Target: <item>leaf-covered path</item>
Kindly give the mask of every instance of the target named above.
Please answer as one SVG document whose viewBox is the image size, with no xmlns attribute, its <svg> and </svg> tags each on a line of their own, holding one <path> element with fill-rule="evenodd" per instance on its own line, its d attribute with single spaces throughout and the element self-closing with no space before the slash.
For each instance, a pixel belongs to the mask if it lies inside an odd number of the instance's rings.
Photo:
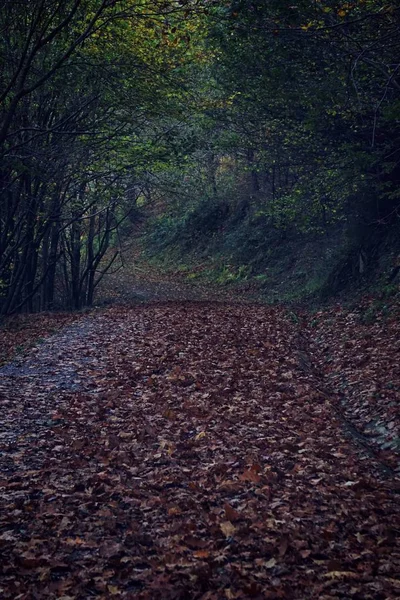
<svg viewBox="0 0 400 600">
<path fill-rule="evenodd" d="M 296 327 L 280 308 L 199 303 L 171 304 L 126 307 L 120 306 L 84 317 L 50 338 L 23 360 L 0 369 L 1 418 L 0 597 L 14 600 L 112 598 L 172 599 L 313 598 L 391 599 L 400 595 L 400 561 L 398 544 L 399 506 L 396 481 L 349 436 L 326 394 L 321 392 L 312 372 L 305 367 Z"/>
</svg>

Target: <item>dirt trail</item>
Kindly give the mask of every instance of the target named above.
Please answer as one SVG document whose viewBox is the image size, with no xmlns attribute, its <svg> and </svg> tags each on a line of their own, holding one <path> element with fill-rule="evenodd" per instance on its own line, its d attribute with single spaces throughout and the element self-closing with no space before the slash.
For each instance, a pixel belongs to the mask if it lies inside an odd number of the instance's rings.
<svg viewBox="0 0 400 600">
<path fill-rule="evenodd" d="M 315 388 L 314 375 L 303 367 L 296 326 L 279 308 L 201 303 L 172 303 L 130 307 L 120 306 L 85 316 L 45 342 L 24 359 L 0 370 L 1 428 L 1 481 L 0 508 L 1 598 L 26 599 L 140 598 L 144 599 L 319 598 L 385 599 L 399 597 L 400 580 L 398 479 L 383 474 L 381 466 L 352 441 L 326 397 Z"/>
</svg>

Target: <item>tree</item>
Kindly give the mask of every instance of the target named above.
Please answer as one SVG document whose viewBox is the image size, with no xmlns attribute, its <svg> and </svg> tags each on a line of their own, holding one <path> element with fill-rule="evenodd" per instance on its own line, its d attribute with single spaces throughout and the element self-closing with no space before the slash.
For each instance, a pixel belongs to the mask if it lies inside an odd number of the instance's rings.
<svg viewBox="0 0 400 600">
<path fill-rule="evenodd" d="M 399 10 L 395 5 L 376 1 L 357 3 L 303 1 L 292 6 L 284 3 L 240 0 L 214 9 L 210 42 L 218 57 L 214 64 L 214 77 L 227 98 L 224 126 L 237 134 L 237 150 L 242 158 L 240 168 L 250 171 L 250 193 L 263 197 L 268 212 L 279 221 L 294 222 L 297 227 L 324 226 L 353 212 L 358 219 L 369 213 L 379 197 L 379 208 L 374 218 L 391 214 L 398 186 L 398 121 L 395 117 L 399 100 Z"/>
<path fill-rule="evenodd" d="M 0 10 L 0 28 L 4 34 L 0 47 L 0 153 L 2 160 L 0 175 L 0 252 L 1 312 L 5 314 L 25 308 L 31 310 L 67 305 L 77 307 L 93 301 L 94 288 L 101 274 L 95 275 L 115 229 L 123 216 L 127 182 L 133 169 L 138 174 L 143 165 L 131 165 L 137 157 L 135 150 L 142 135 L 148 138 L 149 121 L 159 118 L 161 112 L 176 110 L 176 82 L 171 73 L 182 63 L 187 47 L 190 26 L 182 21 L 183 12 L 187 17 L 198 5 L 185 0 L 172 2 L 128 0 L 35 0 L 29 3 L 5 0 Z"/>
</svg>

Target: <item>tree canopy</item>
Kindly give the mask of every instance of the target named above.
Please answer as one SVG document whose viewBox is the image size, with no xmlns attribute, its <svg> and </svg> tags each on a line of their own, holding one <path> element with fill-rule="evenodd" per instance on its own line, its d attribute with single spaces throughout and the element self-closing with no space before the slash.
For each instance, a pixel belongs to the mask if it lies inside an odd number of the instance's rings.
<svg viewBox="0 0 400 600">
<path fill-rule="evenodd" d="M 35 0 L 28 2 L 5 0 L 0 7 L 0 196 L 0 301 L 2 313 L 92 304 L 95 289 L 107 269 L 118 267 L 118 250 L 109 255 L 108 247 L 118 248 L 119 224 L 131 216 L 142 193 L 164 195 L 170 206 L 186 214 L 200 200 L 211 206 L 211 219 L 204 210 L 203 226 L 215 231 L 227 200 L 239 210 L 251 210 L 275 230 L 322 231 L 336 222 L 390 224 L 397 216 L 399 200 L 400 36 L 399 22 L 400 10 L 395 3 L 379 0 L 282 3 L 278 1 L 236 0 L 229 2 L 198 0 Z"/>
</svg>

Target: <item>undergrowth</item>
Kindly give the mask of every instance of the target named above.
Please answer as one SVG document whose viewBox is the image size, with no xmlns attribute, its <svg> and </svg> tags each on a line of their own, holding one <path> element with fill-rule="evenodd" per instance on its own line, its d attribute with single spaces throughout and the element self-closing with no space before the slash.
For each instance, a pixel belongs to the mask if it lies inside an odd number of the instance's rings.
<svg viewBox="0 0 400 600">
<path fill-rule="evenodd" d="M 391 287 L 386 282 L 391 268 L 390 261 L 378 264 L 376 259 L 382 238 L 382 232 L 371 232 L 368 247 L 368 231 L 355 235 L 350 235 L 353 229 L 344 223 L 337 224 L 326 230 L 301 232 L 289 226 L 278 226 L 270 216 L 253 208 L 250 202 L 208 198 L 200 200 L 185 211 L 181 208 L 176 211 L 165 212 L 149 220 L 143 240 L 148 259 L 170 271 L 178 271 L 190 281 L 210 282 L 223 286 L 253 287 L 257 289 L 267 302 L 324 302 L 338 293 L 350 296 L 374 287 L 376 293 L 392 294 L 399 287 L 396 280 Z M 360 271 L 360 254 L 367 265 Z"/>
</svg>

